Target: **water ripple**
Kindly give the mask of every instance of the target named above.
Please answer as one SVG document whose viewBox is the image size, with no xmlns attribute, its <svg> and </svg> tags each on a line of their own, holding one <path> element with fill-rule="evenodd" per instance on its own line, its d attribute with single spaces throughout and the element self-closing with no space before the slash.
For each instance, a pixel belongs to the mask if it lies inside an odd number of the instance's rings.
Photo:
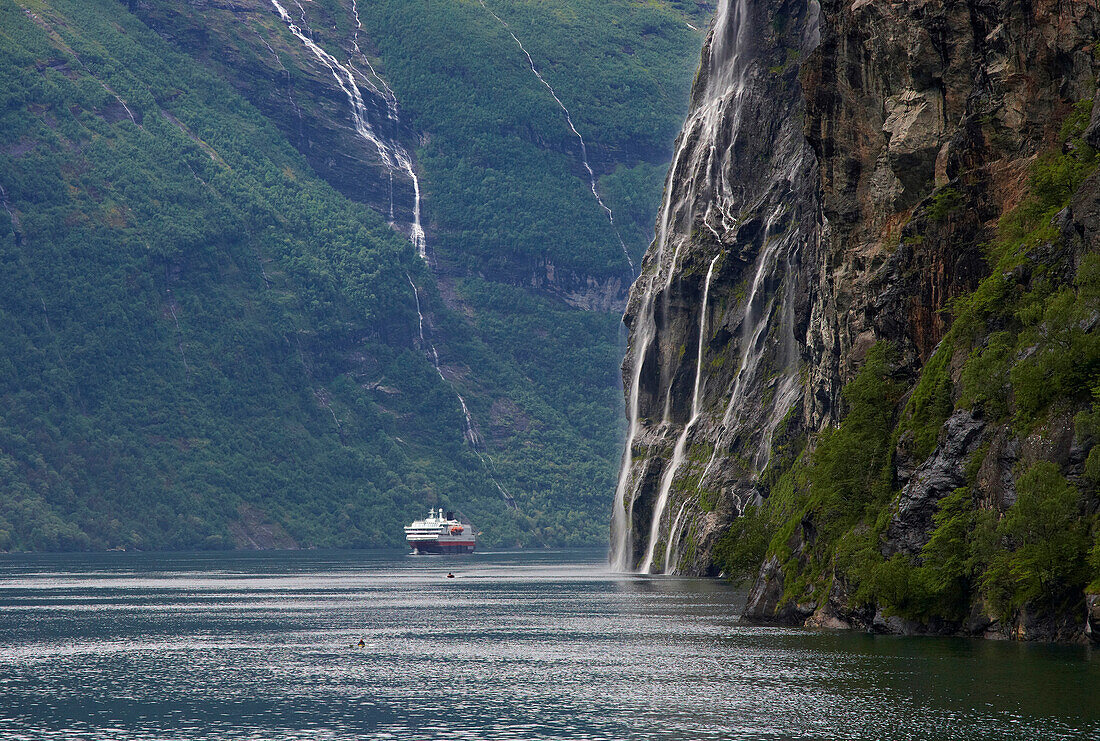
<svg viewBox="0 0 1100 741">
<path fill-rule="evenodd" d="M 742 625 L 735 619 L 744 595 L 720 583 L 691 579 L 625 578 L 605 571 L 601 554 L 482 554 L 469 558 L 418 558 L 369 553 L 330 554 L 302 553 L 229 556 L 122 554 L 55 557 L 13 556 L 0 559 L 0 728 L 5 739 L 626 739 L 1080 739 L 1100 737 L 1100 700 L 1088 688 L 1098 686 L 1100 668 L 1085 649 L 939 639 L 905 639 Z"/>
</svg>

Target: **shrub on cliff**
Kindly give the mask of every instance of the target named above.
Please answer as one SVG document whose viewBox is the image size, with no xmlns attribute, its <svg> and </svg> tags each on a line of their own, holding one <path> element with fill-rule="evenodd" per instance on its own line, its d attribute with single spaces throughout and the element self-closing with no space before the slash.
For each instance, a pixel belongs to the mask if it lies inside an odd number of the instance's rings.
<svg viewBox="0 0 1100 741">
<path fill-rule="evenodd" d="M 1026 603 L 1035 603 L 1054 612 L 1059 602 L 1084 587 L 1087 581 L 1088 523 L 1082 516 L 1080 494 L 1062 475 L 1053 463 L 1042 461 L 1032 466 L 1020 479 L 1017 486 L 1018 498 L 996 529 L 1003 549 L 996 554 L 981 581 L 983 592 L 990 604 L 1006 617 Z"/>
</svg>

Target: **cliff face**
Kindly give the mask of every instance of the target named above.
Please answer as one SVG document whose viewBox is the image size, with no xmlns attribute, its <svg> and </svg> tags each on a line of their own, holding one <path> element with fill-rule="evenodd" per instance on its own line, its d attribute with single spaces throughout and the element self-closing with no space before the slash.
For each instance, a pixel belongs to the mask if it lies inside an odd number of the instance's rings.
<svg viewBox="0 0 1100 741">
<path fill-rule="evenodd" d="M 1028 167 L 1042 148 L 1051 144 L 1073 103 L 1091 97 L 1095 84 L 1094 44 L 1098 23 L 1096 2 L 826 2 L 821 45 L 804 68 L 807 106 L 806 134 L 819 159 L 823 209 L 831 232 L 820 257 L 830 268 L 822 271 L 815 316 L 816 331 L 810 335 L 815 389 L 831 388 L 852 376 L 869 344 L 889 338 L 902 353 L 901 366 L 916 373 L 943 336 L 949 318 L 942 313 L 951 299 L 974 288 L 989 271 L 980 245 L 993 239 L 1000 216 L 1019 202 L 1026 185 Z M 949 189 L 958 194 L 946 219 L 930 215 L 931 198 Z M 823 420 L 836 393 L 823 393 L 815 406 Z"/>
<path fill-rule="evenodd" d="M 668 253 L 659 234 L 628 308 L 632 350 L 624 366 L 634 430 L 615 515 L 625 521 L 621 566 L 756 577 L 747 613 L 750 617 L 910 632 L 959 632 L 1076 640 L 1088 633 L 1095 571 L 1096 413 L 1092 404 L 1098 369 L 1097 227 L 1096 125 L 1091 120 L 1100 14 L 1097 2 L 879 2 L 823 0 L 819 10 L 804 3 L 742 3 L 756 19 L 796 18 L 810 34 L 762 34 L 771 59 L 814 45 L 797 78 L 782 76 L 748 86 L 749 108 L 785 117 L 755 130 L 750 145 L 731 149 L 724 186 L 755 204 L 762 173 L 791 170 L 791 153 L 804 144 L 802 179 L 777 199 L 798 224 L 764 303 L 775 319 L 761 323 L 752 302 L 760 252 L 743 248 L 753 212 L 733 230 L 711 233 L 704 217 L 724 201 L 699 186 L 706 178 L 672 170 L 668 192 L 702 191 L 695 221 L 662 284 L 674 298 L 657 298 L 652 330 L 643 322 L 657 261 Z M 761 359 L 742 345 L 763 323 Z M 681 461 L 669 443 L 691 419 Z M 732 18 L 719 12 L 712 38 L 728 32 Z M 798 128 L 786 148 L 770 132 Z M 720 130 L 738 130 L 737 114 L 727 114 Z M 645 558 L 654 547 L 673 558 Z"/>
<path fill-rule="evenodd" d="M 814 274 L 806 259 L 818 231 L 814 159 L 800 126 L 804 108 L 798 73 L 800 58 L 817 44 L 817 9 L 799 1 L 736 0 L 720 3 L 693 91 L 691 112 L 677 143 L 654 241 L 631 292 L 625 320 L 631 332 L 629 352 L 623 366 L 630 428 L 613 519 L 613 559 L 620 567 L 654 571 L 708 571 L 710 544 L 723 527 L 760 494 L 759 478 L 773 456 L 770 440 L 798 427 L 800 349 L 795 337 L 805 335 L 806 299 Z"/>
</svg>

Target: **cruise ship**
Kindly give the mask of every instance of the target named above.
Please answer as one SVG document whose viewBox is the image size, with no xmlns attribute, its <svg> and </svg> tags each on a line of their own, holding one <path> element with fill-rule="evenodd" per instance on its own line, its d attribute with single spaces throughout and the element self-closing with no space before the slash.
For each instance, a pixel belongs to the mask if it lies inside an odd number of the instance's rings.
<svg viewBox="0 0 1100 741">
<path fill-rule="evenodd" d="M 413 550 L 413 554 L 434 553 L 470 553 L 474 551 L 476 543 L 476 536 L 470 523 L 463 523 L 456 519 L 453 512 L 446 513 L 441 509 L 431 509 L 426 519 L 416 521 L 404 528 L 406 539 Z"/>
</svg>

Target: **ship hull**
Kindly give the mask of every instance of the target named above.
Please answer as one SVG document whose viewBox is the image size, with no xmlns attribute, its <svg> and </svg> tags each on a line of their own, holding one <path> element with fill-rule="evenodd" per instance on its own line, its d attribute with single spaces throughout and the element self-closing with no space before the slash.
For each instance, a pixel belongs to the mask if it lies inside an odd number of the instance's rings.
<svg viewBox="0 0 1100 741">
<path fill-rule="evenodd" d="M 475 543 L 471 542 L 452 542 L 452 543 L 433 541 L 410 541 L 409 544 L 412 548 L 414 553 L 427 554 L 457 554 L 472 553 L 475 548 Z"/>
</svg>

